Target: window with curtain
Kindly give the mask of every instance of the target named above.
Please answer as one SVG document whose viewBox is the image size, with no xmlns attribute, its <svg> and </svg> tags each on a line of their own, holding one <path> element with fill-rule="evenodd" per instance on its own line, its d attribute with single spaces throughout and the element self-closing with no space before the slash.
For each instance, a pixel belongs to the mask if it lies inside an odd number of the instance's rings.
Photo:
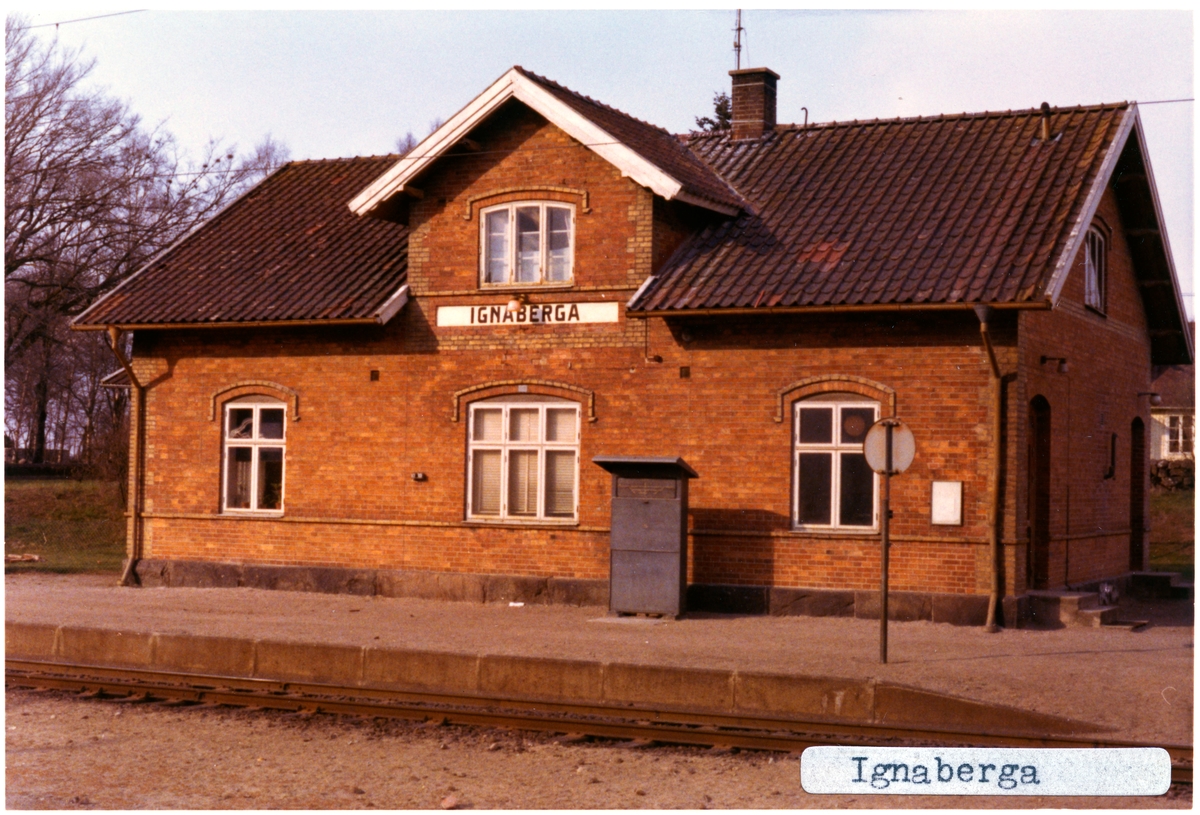
<svg viewBox="0 0 1200 815">
<path fill-rule="evenodd" d="M 267 397 L 251 396 L 230 401 L 224 406 L 223 439 L 223 510 L 229 512 L 283 512 L 286 408 L 283 403 Z"/>
<path fill-rule="evenodd" d="M 553 202 L 515 202 L 485 209 L 480 212 L 481 232 L 481 281 L 484 286 L 495 285 L 506 286 L 569 283 L 573 278 L 574 222 L 574 207 Z"/>
<path fill-rule="evenodd" d="M 468 475 L 467 518 L 477 520 L 575 520 L 577 513 L 579 433 L 580 417 L 578 404 L 565 400 L 545 401 L 546 397 L 534 397 L 535 401 L 509 397 L 501 400 L 486 400 L 471 405 L 468 432 Z"/>
<path fill-rule="evenodd" d="M 1104 235 L 1098 228 L 1092 227 L 1087 233 L 1085 241 L 1085 305 L 1101 312 L 1105 311 L 1106 283 L 1106 265 L 1107 261 L 1106 242 Z"/>
</svg>

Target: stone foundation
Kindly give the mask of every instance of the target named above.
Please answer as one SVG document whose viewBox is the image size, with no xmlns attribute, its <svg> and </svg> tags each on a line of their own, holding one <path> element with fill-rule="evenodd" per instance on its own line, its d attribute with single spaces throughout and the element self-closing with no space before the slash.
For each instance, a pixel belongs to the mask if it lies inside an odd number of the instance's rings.
<svg viewBox="0 0 1200 815">
<path fill-rule="evenodd" d="M 245 564 L 174 560 L 141 560 L 135 570 L 143 587 L 248 588 L 471 602 L 515 602 L 605 607 L 608 603 L 608 581 L 526 576 Z M 832 590 L 753 586 L 691 584 L 688 588 L 687 606 L 690 611 L 781 616 L 832 616 L 879 619 L 879 593 L 872 591 Z M 988 596 L 898 591 L 889 593 L 889 619 L 899 621 L 924 620 L 980 627 L 986 622 Z M 1004 597 L 1001 620 L 1008 626 L 1015 626 L 1028 616 L 1026 598 Z"/>
</svg>

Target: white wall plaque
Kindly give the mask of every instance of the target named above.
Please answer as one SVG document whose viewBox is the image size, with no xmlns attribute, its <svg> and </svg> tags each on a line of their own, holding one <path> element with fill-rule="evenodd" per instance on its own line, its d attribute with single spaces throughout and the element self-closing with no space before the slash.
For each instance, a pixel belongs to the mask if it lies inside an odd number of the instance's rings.
<svg viewBox="0 0 1200 815">
<path fill-rule="evenodd" d="M 473 306 L 438 306 L 436 322 L 438 326 L 473 327 L 544 324 L 617 323 L 620 315 L 620 303 L 615 302 L 588 302 L 533 304 L 527 305 L 515 312 L 508 311 L 505 304 Z"/>
<path fill-rule="evenodd" d="M 962 525 L 962 481 L 933 481 L 932 485 L 931 514 L 931 523 L 937 525 Z"/>
</svg>

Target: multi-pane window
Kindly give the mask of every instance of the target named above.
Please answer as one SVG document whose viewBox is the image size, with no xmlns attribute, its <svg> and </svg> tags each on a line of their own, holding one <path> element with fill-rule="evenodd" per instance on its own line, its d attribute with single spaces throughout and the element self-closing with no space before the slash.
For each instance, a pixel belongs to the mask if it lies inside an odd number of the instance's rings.
<svg viewBox="0 0 1200 815">
<path fill-rule="evenodd" d="M 1105 308 L 1106 268 L 1106 242 L 1103 233 L 1098 229 L 1094 227 L 1088 230 L 1085 241 L 1085 305 L 1103 312 Z"/>
<path fill-rule="evenodd" d="M 484 285 L 506 285 L 566 283 L 571 281 L 573 273 L 573 229 L 574 215 L 572 206 L 541 202 L 520 202 L 484 209 L 481 214 L 481 278 Z"/>
<path fill-rule="evenodd" d="M 508 396 L 504 401 L 486 400 L 471 406 L 469 427 L 467 515 L 471 519 L 570 520 L 575 518 L 578 487 L 579 407 L 568 400 L 547 401 L 546 397 L 533 397 L 536 402 Z"/>
<path fill-rule="evenodd" d="M 224 443 L 223 508 L 227 511 L 258 511 L 281 512 L 283 508 L 285 441 L 285 408 L 280 402 L 262 397 L 245 397 L 226 403 L 224 411 Z"/>
<path fill-rule="evenodd" d="M 1190 414 L 1174 414 L 1167 416 L 1166 457 L 1174 457 L 1192 455 L 1194 451 L 1194 416 Z"/>
<path fill-rule="evenodd" d="M 872 528 L 876 525 L 877 478 L 867 463 L 862 449 L 867 431 L 878 418 L 878 404 L 852 395 L 842 398 L 827 396 L 796 403 L 794 427 L 794 514 L 796 527 L 837 529 Z"/>
</svg>

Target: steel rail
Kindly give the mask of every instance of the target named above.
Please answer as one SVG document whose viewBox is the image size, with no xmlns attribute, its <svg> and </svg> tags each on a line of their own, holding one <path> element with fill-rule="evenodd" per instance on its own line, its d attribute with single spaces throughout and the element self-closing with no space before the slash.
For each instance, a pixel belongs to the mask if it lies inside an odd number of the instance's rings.
<svg viewBox="0 0 1200 815">
<path fill-rule="evenodd" d="M 652 742 L 794 752 L 813 746 L 828 744 L 1045 747 L 1164 747 L 1171 757 L 1173 783 L 1192 784 L 1192 748 L 1188 745 L 1165 745 L 1097 738 L 906 727 L 893 727 L 781 716 L 727 714 L 664 706 L 578 704 L 527 698 L 403 691 L 366 687 L 75 664 L 6 658 L 5 687 L 47 688 L 100 694 L 135 701 L 183 701 L 215 706 L 233 706 L 430 721 L 477 726 L 545 731 L 617 739 L 632 739 Z"/>
</svg>

